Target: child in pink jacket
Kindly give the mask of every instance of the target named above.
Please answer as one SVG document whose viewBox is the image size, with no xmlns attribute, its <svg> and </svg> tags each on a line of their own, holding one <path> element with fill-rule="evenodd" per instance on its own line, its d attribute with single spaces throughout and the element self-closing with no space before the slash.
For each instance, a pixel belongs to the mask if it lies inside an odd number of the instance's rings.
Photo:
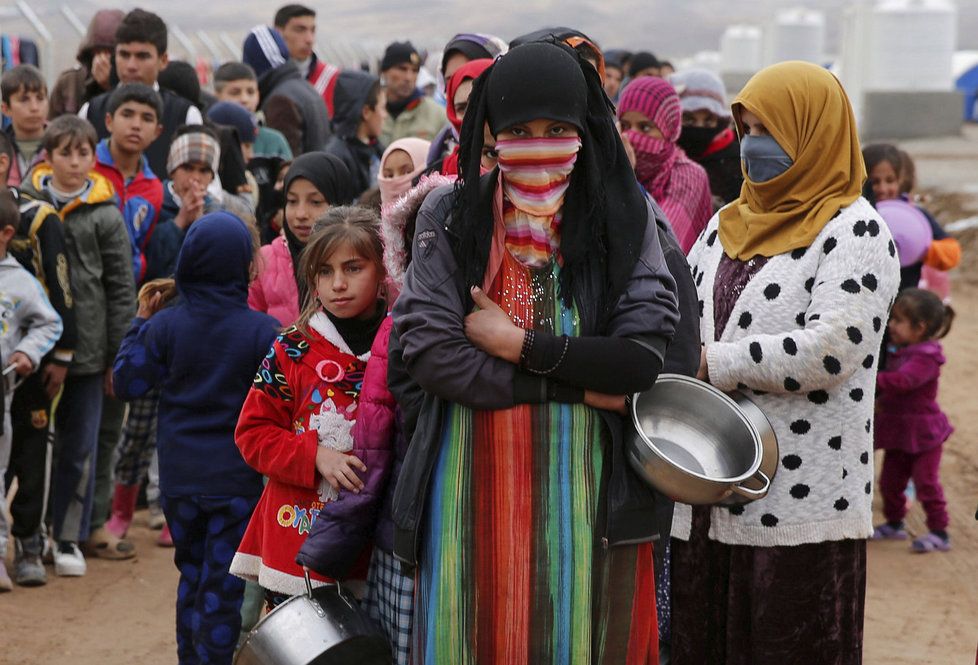
<svg viewBox="0 0 978 665">
<path fill-rule="evenodd" d="M 337 157 L 321 152 L 309 152 L 297 158 L 290 167 L 284 182 L 285 201 L 283 235 L 261 249 L 261 271 L 249 289 L 248 302 L 250 309 L 267 313 L 277 319 L 285 327 L 297 320 L 306 297 L 305 285 L 299 286 L 297 275 L 300 255 L 312 233 L 315 222 L 332 206 L 344 205 L 352 201 L 352 179 L 345 165 Z"/>
</svg>

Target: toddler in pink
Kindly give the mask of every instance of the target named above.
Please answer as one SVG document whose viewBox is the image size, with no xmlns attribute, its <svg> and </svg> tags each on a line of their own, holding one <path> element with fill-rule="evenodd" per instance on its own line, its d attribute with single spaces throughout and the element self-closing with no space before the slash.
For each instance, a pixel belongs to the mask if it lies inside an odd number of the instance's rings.
<svg viewBox="0 0 978 665">
<path fill-rule="evenodd" d="M 955 313 L 931 292 L 911 287 L 901 292 L 894 303 L 888 325 L 890 340 L 886 369 L 877 374 L 877 404 L 875 448 L 886 450 L 879 482 L 886 522 L 875 529 L 873 539 L 904 539 L 908 537 L 903 521 L 908 509 L 904 493 L 910 480 L 914 482 L 917 497 L 925 512 L 929 532 L 913 541 L 912 548 L 915 552 L 947 551 L 951 547 L 947 532 L 948 516 L 944 494 L 939 478 L 939 466 L 943 444 L 954 430 L 937 403 L 938 384 L 941 368 L 946 361 L 939 341 L 949 330 Z"/>
</svg>

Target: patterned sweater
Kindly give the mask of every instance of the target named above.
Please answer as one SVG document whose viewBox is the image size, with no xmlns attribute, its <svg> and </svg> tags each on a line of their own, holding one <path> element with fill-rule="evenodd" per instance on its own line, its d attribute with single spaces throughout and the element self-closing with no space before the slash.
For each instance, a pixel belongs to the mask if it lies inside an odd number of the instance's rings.
<svg viewBox="0 0 978 665">
<path fill-rule="evenodd" d="M 744 506 L 712 508 L 709 538 L 732 545 L 787 546 L 851 538 L 867 538 L 872 532 L 872 431 L 876 365 L 883 329 L 899 283 L 899 267 L 890 233 L 873 207 L 862 198 L 842 210 L 823 228 L 810 247 L 771 257 L 744 289 L 722 334 L 714 336 L 714 278 L 723 250 L 718 238 L 719 215 L 714 216 L 688 255 L 700 300 L 702 340 L 720 340 L 706 346 L 710 382 L 721 390 L 744 389 L 768 417 L 778 437 L 780 464 L 767 497 Z M 677 504 L 672 535 L 684 540 L 689 538 L 690 507 Z"/>
</svg>

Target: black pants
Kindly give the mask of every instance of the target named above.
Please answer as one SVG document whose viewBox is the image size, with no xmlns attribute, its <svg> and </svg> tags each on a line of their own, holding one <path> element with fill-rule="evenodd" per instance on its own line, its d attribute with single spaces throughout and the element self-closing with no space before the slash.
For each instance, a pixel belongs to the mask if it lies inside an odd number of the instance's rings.
<svg viewBox="0 0 978 665">
<path fill-rule="evenodd" d="M 18 482 L 18 492 L 9 507 L 13 522 L 11 533 L 15 538 L 28 538 L 38 533 L 42 524 L 47 488 L 46 483 L 47 440 L 51 431 L 51 401 L 46 396 L 40 371 L 28 377 L 15 391 L 11 406 L 12 436 L 11 456 L 6 475 L 6 484 L 8 488 L 15 477 Z"/>
</svg>

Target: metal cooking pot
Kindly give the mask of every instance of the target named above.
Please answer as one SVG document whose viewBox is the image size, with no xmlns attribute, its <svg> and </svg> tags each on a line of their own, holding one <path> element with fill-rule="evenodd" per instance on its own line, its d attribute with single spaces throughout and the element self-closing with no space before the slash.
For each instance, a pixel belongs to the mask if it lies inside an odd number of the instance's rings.
<svg viewBox="0 0 978 665">
<path fill-rule="evenodd" d="M 625 436 L 629 460 L 636 472 L 655 488 L 675 501 L 696 505 L 716 504 L 735 493 L 750 501 L 765 496 L 770 485 L 770 477 L 760 470 L 763 454 L 762 440 L 756 428 L 732 398 L 710 385 L 689 377 L 673 374 L 661 374 L 652 389 L 633 396 L 631 406 L 633 429 Z M 758 489 L 747 485 L 752 478 L 760 484 Z"/>
<path fill-rule="evenodd" d="M 389 644 L 382 633 L 338 583 L 313 589 L 307 572 L 305 577 L 307 593 L 290 598 L 261 619 L 245 640 L 235 656 L 234 665 L 387 665 L 393 662 Z"/>
</svg>

